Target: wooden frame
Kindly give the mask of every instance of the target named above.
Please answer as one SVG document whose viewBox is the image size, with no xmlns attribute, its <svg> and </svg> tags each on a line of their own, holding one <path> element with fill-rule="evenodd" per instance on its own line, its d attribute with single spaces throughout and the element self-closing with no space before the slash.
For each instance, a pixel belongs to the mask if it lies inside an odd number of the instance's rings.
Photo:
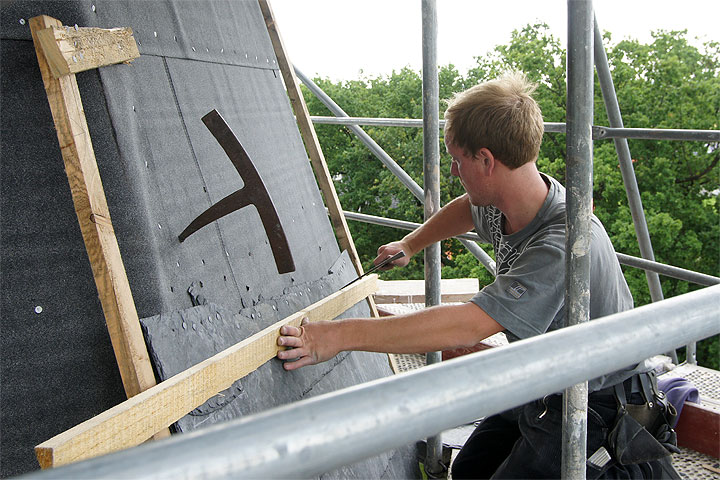
<svg viewBox="0 0 720 480">
<path fill-rule="evenodd" d="M 298 325 L 305 315 L 311 320 L 334 318 L 359 301 L 367 300 L 373 316 L 379 316 L 371 295 L 376 291 L 377 274 L 370 276 L 273 325 L 201 363 L 157 385 L 155 379 L 110 216 L 76 80 L 75 73 L 117 63 L 126 63 L 140 56 L 130 28 L 110 29 L 63 27 L 59 20 L 46 16 L 37 16 L 29 21 L 40 69 L 54 121 L 77 216 L 128 400 L 97 416 L 38 445 L 34 450 L 42 468 L 66 464 L 137 445 L 154 435 L 156 439 L 169 435 L 168 426 L 213 396 L 275 356 L 278 350 L 276 343 L 280 326 L 287 324 Z M 358 274 L 364 273 L 305 104 L 266 0 L 259 0 L 299 126 L 341 247 L 348 251 Z"/>
<path fill-rule="evenodd" d="M 219 392 L 230 387 L 237 380 L 242 378 L 273 358 L 282 347 L 276 346 L 280 327 L 284 325 L 299 326 L 303 318 L 313 321 L 332 319 L 373 293 L 376 289 L 377 275 L 369 276 L 270 326 L 233 346 L 104 412 L 42 443 L 35 448 L 36 454 L 42 468 L 58 466 L 86 459 L 138 445 L 148 439 L 154 432 L 167 427 Z"/>
<path fill-rule="evenodd" d="M 30 19 L 29 23 L 39 65 L 51 110 L 78 220 L 90 262 L 126 394 L 131 397 L 156 384 L 151 364 L 140 326 L 138 316 L 110 216 L 74 72 L 56 78 L 52 75 L 45 46 L 57 71 L 61 71 L 68 58 L 59 52 L 63 49 L 55 39 L 59 33 L 62 43 L 68 43 L 62 34 L 65 30 L 59 20 L 44 15 Z M 111 48 L 115 44 L 110 40 L 117 35 L 108 34 L 104 49 L 125 52 L 121 57 L 114 54 L 108 57 L 117 62 L 129 61 L 138 56 L 137 48 L 128 48 L 128 36 L 125 31 L 120 37 L 125 48 Z M 73 32 L 85 35 L 91 30 L 95 33 L 101 29 L 78 30 Z M 86 62 L 82 64 L 84 70 L 96 68 Z M 73 51 L 78 57 L 81 51 Z M 103 56 L 97 53 L 93 58 Z"/>
</svg>

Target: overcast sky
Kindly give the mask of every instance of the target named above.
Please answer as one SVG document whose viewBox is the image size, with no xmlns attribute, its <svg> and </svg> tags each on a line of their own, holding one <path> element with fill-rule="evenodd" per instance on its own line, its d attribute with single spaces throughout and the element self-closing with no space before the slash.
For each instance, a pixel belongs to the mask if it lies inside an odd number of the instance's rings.
<svg viewBox="0 0 720 480">
<path fill-rule="evenodd" d="M 418 71 L 422 68 L 421 0 L 271 0 L 273 11 L 291 61 L 307 75 L 326 77 L 336 80 L 359 78 L 361 69 L 367 76 L 386 75 L 407 65 Z M 437 0 L 438 22 L 438 64 L 443 65 L 452 63 L 463 73 L 475 64 L 473 57 L 482 55 L 498 45 L 509 42 L 511 32 L 528 24 L 540 21 L 548 24 L 553 34 L 566 46 L 567 18 L 567 2 L 563 0 L 509 0 L 505 1 L 467 0 Z M 594 6 L 600 29 L 612 32 L 614 44 L 627 37 L 646 42 L 651 41 L 650 31 L 688 29 L 688 39 L 701 38 L 700 42 L 709 40 L 720 41 L 718 22 L 720 18 L 720 0 L 595 0 Z"/>
</svg>

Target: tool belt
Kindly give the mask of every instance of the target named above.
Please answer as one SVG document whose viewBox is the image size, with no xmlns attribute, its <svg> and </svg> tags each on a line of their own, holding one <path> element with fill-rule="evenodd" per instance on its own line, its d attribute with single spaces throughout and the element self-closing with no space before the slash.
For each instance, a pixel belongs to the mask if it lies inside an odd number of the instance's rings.
<svg viewBox="0 0 720 480">
<path fill-rule="evenodd" d="M 677 416 L 675 408 L 667 399 L 664 393 L 658 389 L 654 372 L 635 375 L 626 381 L 593 394 L 606 394 L 612 391 L 617 402 L 618 409 L 616 418 L 607 439 L 608 449 L 614 460 L 623 465 L 642 463 L 660 459 L 668 456 L 671 452 L 678 453 L 676 434 L 671 426 Z M 641 404 L 629 404 L 626 398 L 634 393 L 640 393 L 645 401 Z M 600 458 L 593 459 L 594 455 L 587 460 L 592 466 L 600 467 L 610 459 L 608 457 L 604 463 Z"/>
</svg>

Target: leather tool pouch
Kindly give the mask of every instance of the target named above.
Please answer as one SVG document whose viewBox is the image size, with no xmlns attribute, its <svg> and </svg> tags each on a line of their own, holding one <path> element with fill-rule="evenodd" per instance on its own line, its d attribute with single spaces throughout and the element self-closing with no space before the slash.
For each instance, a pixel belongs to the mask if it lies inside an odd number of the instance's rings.
<svg viewBox="0 0 720 480">
<path fill-rule="evenodd" d="M 668 455 L 672 452 L 678 452 L 676 434 L 670 426 L 677 415 L 674 407 L 667 400 L 663 392 L 658 392 L 653 374 L 640 374 L 643 395 L 646 400 L 644 404 L 636 405 L 627 403 L 624 389 L 622 384 L 616 386 L 615 390 L 618 401 L 618 415 L 608 437 L 608 442 L 614 457 L 619 463 L 625 465 L 646 462 L 659 459 Z"/>
</svg>

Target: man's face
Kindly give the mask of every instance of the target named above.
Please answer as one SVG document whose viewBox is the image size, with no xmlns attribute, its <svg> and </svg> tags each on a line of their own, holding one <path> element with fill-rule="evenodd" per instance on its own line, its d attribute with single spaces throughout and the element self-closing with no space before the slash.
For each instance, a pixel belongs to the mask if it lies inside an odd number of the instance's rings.
<svg viewBox="0 0 720 480">
<path fill-rule="evenodd" d="M 463 149 L 451 143 L 446 143 L 447 152 L 452 156 L 451 174 L 459 178 L 461 183 L 468 194 L 472 204 L 478 206 L 488 206 L 489 202 L 486 197 L 487 193 L 487 188 L 483 181 L 483 177 L 480 171 L 482 160 L 474 157 Z"/>
</svg>

